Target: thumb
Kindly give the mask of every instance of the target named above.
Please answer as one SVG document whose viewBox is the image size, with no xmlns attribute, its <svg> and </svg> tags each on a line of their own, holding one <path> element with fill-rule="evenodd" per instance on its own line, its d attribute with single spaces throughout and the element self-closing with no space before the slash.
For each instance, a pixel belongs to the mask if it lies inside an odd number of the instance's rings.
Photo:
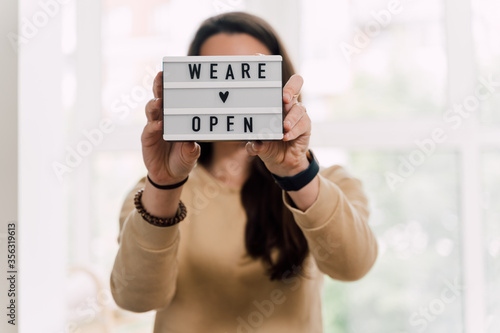
<svg viewBox="0 0 500 333">
<path fill-rule="evenodd" d="M 252 156 L 254 156 L 259 155 L 260 157 L 268 151 L 268 143 L 270 142 L 256 141 L 250 141 L 245 145 L 248 154 Z"/>
<path fill-rule="evenodd" d="M 259 141 L 251 141 L 247 143 L 245 147 L 246 147 L 247 153 L 252 156 L 256 156 L 257 155 L 262 159 L 265 161 L 267 159 L 271 156 L 272 148 L 272 141 L 263 141 L 257 140 Z"/>
<path fill-rule="evenodd" d="M 201 147 L 195 142 L 183 142 L 182 144 L 181 151 L 181 155 L 184 161 L 187 165 L 194 165 L 199 157 L 201 153 Z"/>
<path fill-rule="evenodd" d="M 250 141 L 246 143 L 245 147 L 247 152 L 250 156 L 254 156 L 258 155 L 259 151 L 254 141 Z"/>
</svg>

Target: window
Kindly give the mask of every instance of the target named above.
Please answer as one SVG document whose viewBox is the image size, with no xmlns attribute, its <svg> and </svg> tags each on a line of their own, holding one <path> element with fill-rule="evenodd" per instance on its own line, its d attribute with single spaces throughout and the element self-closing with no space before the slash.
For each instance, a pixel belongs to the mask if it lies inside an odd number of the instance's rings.
<svg viewBox="0 0 500 333">
<path fill-rule="evenodd" d="M 65 114 L 69 134 L 97 128 L 104 118 L 113 127 L 65 183 L 68 226 L 68 267 L 82 268 L 96 276 L 105 289 L 117 248 L 118 214 L 124 196 L 144 173 L 139 139 L 144 123 L 144 105 L 152 97 L 150 86 L 164 55 L 185 55 L 190 40 L 202 20 L 221 11 L 246 10 L 263 17 L 275 27 L 287 44 L 298 70 L 305 78 L 303 100 L 313 121 L 312 147 L 322 165 L 341 164 L 362 181 L 370 200 L 372 215 L 370 223 L 379 241 L 380 253 L 374 269 L 362 280 L 351 284 L 325 279 L 323 318 L 326 332 L 497 332 L 500 327 L 499 279 L 500 231 L 498 226 L 500 201 L 498 169 L 500 162 L 500 96 L 497 84 L 490 85 L 490 94 L 476 104 L 475 91 L 500 67 L 499 8 L 496 0 L 391 1 L 340 0 L 247 1 L 241 0 L 153 0 L 142 2 L 104 0 L 100 6 L 67 5 L 64 14 L 79 20 L 67 20 L 65 70 Z M 117 332 L 151 332 L 152 314 L 133 314 L 120 310 L 109 300 L 99 303 L 99 312 L 90 320 L 74 311 L 86 298 L 72 295 L 67 317 L 85 332 L 96 332 L 107 323 Z M 68 277 L 68 285 L 77 288 L 88 284 L 90 274 L 77 270 Z M 99 64 L 82 71 L 78 60 L 87 55 Z M 85 110 L 77 101 L 90 94 L 98 99 Z M 103 17 L 95 28 L 76 23 L 97 16 Z M 457 104 L 465 105 L 461 114 L 452 107 Z M 67 134 L 68 142 L 74 142 L 78 136 Z"/>
</svg>

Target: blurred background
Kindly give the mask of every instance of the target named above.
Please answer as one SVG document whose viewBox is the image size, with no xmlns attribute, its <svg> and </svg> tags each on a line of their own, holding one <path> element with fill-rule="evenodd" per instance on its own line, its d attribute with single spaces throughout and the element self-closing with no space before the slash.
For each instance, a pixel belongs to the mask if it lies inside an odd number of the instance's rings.
<svg viewBox="0 0 500 333">
<path fill-rule="evenodd" d="M 151 81 L 159 70 L 163 55 L 185 55 L 192 36 L 203 19 L 227 11 L 244 10 L 265 18 L 281 35 L 305 84 L 301 95 L 313 122 L 312 147 L 322 165 L 341 164 L 363 182 L 370 201 L 372 216 L 370 222 L 378 240 L 380 253 L 374 269 L 361 281 L 346 283 L 325 279 L 323 317 L 325 332 L 368 333 L 438 332 L 500 333 L 500 4 L 498 0 L 183 0 L 40 0 L 20 0 L 17 8 L 0 5 L 17 19 L 18 31 L 6 36 L 18 66 L 5 69 L 6 73 L 18 73 L 19 215 L 21 238 L 21 332 L 152 332 L 154 313 L 136 314 L 118 309 L 109 293 L 109 276 L 118 247 L 118 216 L 124 196 L 145 173 L 140 148 L 140 134 L 145 123 L 144 106 L 151 97 Z"/>
</svg>

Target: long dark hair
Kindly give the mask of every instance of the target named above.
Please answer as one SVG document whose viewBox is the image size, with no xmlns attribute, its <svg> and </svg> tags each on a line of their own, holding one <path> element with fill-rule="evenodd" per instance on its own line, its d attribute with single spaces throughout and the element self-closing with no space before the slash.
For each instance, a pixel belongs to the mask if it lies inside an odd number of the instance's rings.
<svg viewBox="0 0 500 333">
<path fill-rule="evenodd" d="M 302 232 L 295 222 L 291 213 L 283 204 L 282 192 L 263 163 L 259 158 L 254 158 L 251 163 L 250 173 L 241 191 L 241 200 L 246 212 L 247 220 L 245 232 L 245 243 L 248 254 L 254 258 L 263 260 L 271 280 L 275 280 L 287 276 L 301 272 L 302 264 L 308 253 L 308 247 L 307 242 Z M 198 30 L 190 46 L 188 55 L 199 55 L 203 43 L 212 36 L 221 33 L 233 34 L 238 33 L 248 34 L 263 43 L 270 51 L 272 55 L 281 55 L 283 59 L 282 68 L 282 81 L 284 85 L 294 73 L 294 69 L 289 57 L 282 43 L 275 32 L 269 24 L 256 16 L 241 12 L 231 12 L 212 17 L 204 21 Z M 211 143 L 201 142 L 201 155 L 198 161 L 203 167 L 208 167 L 211 162 L 213 150 Z"/>
</svg>

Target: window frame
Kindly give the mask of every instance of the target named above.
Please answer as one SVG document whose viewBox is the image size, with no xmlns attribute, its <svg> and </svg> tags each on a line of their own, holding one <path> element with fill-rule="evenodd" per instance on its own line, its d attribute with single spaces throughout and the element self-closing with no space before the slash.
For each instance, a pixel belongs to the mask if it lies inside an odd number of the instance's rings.
<svg viewBox="0 0 500 333">
<path fill-rule="evenodd" d="M 480 125 L 478 109 L 456 130 L 447 133 L 450 137 L 437 148 L 456 150 L 459 154 L 461 219 L 461 237 L 462 283 L 466 286 L 462 296 L 464 331 L 469 333 L 486 331 L 485 269 L 484 264 L 483 225 L 481 202 L 481 171 L 480 167 L 482 150 L 493 146 L 500 147 L 500 131 L 496 128 Z M 363 121 L 330 121 L 313 124 L 312 147 L 333 147 L 339 149 L 416 149 L 414 141 L 429 137 L 432 129 L 444 126 L 438 116 L 437 120 L 395 121 L 385 120 Z M 72 128 L 79 124 L 98 124 L 97 118 L 102 115 L 101 94 L 101 29 L 100 19 L 102 9 L 100 0 L 89 3 L 77 2 L 76 13 L 77 22 L 76 33 L 78 42 L 76 52 L 66 58 L 77 68 L 77 102 L 72 111 L 76 116 Z M 467 96 L 474 92 L 478 76 L 474 51 L 475 47 L 472 29 L 472 12 L 470 0 L 444 0 L 445 17 L 446 51 L 448 66 L 447 106 L 443 113 L 455 103 L 460 103 Z M 78 203 L 79 218 L 71 223 L 78 226 L 72 230 L 71 239 L 76 241 L 76 261 L 86 264 L 90 263 L 88 246 L 91 242 L 90 224 L 92 207 L 88 196 L 91 177 L 90 158 L 84 161 L 66 186 L 77 189 L 74 200 Z M 97 147 L 94 151 L 103 152 L 138 148 L 137 138 L 132 138 L 128 127 L 120 126 L 108 141 Z M 251 6 L 253 11 L 266 7 L 267 17 L 282 17 L 281 6 L 273 6 L 267 10 L 267 2 Z M 285 31 L 289 28 L 297 32 L 299 25 L 291 25 L 300 19 L 300 10 L 294 10 L 295 19 L 283 20 L 283 26 L 277 27 L 277 31 Z M 293 49 L 293 57 L 300 60 L 297 49 Z M 300 0 L 294 0 L 294 6 L 300 5 Z M 86 22 L 99 22 L 90 25 Z"/>
</svg>

